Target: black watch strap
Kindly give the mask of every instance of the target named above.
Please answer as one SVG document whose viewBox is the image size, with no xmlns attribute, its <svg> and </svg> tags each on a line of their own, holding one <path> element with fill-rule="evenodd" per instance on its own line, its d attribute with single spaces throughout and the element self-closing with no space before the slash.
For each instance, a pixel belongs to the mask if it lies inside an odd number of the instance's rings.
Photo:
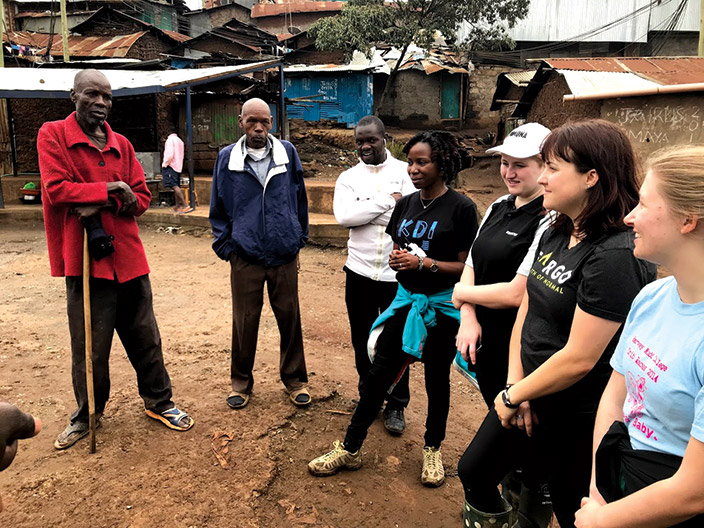
<svg viewBox="0 0 704 528">
<path fill-rule="evenodd" d="M 510 400 L 508 392 L 508 387 L 501 392 L 501 396 L 503 404 L 508 408 L 512 409 L 516 409 L 519 408 L 520 404 L 513 404 Z"/>
</svg>

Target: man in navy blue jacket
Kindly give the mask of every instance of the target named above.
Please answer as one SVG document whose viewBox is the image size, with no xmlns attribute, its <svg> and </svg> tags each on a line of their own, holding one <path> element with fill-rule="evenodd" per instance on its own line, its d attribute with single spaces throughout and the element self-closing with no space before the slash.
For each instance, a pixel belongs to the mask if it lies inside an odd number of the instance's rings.
<svg viewBox="0 0 704 528">
<path fill-rule="evenodd" d="M 260 99 L 249 99 L 242 107 L 239 123 L 245 134 L 238 142 L 220 151 L 214 169 L 209 216 L 214 236 L 213 249 L 220 258 L 230 262 L 233 305 L 233 322 L 231 368 L 231 392 L 226 401 L 233 410 L 247 406 L 253 385 L 253 369 L 265 282 L 281 338 L 280 376 L 294 405 L 302 407 L 310 404 L 311 398 L 306 388 L 307 374 L 304 356 L 298 295 L 298 255 L 308 238 L 308 207 L 302 167 L 295 147 L 287 141 L 280 141 L 269 133 L 273 121 L 267 103 Z"/>
</svg>

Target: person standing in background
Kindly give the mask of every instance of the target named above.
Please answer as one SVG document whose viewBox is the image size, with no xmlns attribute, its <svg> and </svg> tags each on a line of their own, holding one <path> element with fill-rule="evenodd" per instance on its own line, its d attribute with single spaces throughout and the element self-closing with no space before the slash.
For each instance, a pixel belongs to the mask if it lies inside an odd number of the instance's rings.
<svg viewBox="0 0 704 528">
<path fill-rule="evenodd" d="M 172 188 L 174 192 L 175 204 L 173 211 L 180 214 L 188 213 L 194 210 L 190 207 L 181 188 L 180 175 L 183 169 L 184 149 L 184 144 L 177 134 L 176 128 L 172 125 L 169 128 L 169 134 L 165 143 L 163 160 L 162 165 L 162 183 L 165 188 Z"/>
</svg>

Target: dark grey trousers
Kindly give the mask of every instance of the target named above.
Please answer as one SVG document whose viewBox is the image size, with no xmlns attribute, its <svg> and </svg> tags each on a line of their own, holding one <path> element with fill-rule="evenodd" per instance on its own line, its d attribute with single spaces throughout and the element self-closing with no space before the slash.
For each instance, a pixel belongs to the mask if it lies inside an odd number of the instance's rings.
<svg viewBox="0 0 704 528">
<path fill-rule="evenodd" d="M 121 284 L 116 280 L 90 279 L 94 385 L 96 412 L 102 413 L 108 400 L 110 390 L 109 359 L 113 335 L 116 330 L 137 375 L 138 390 L 147 409 L 161 412 L 173 407 L 170 379 L 164 364 L 160 336 L 153 310 L 151 287 L 148 274 Z M 72 375 L 74 392 L 78 407 L 71 417 L 71 422 L 82 421 L 87 423 L 89 414 L 86 384 L 85 355 L 85 339 L 83 309 L 83 290 L 82 277 L 66 277 L 67 305 L 72 354 Z"/>
<path fill-rule="evenodd" d="M 233 391 L 249 394 L 252 390 L 254 378 L 252 373 L 257 345 L 259 324 L 263 303 L 263 290 L 266 283 L 270 303 L 277 322 L 280 335 L 280 378 L 288 390 L 294 390 L 306 385 L 308 380 L 304 354 L 298 293 L 298 274 L 296 260 L 280 266 L 269 268 L 250 263 L 234 254 L 230 254 L 233 322 L 232 329 L 231 381 Z"/>
</svg>

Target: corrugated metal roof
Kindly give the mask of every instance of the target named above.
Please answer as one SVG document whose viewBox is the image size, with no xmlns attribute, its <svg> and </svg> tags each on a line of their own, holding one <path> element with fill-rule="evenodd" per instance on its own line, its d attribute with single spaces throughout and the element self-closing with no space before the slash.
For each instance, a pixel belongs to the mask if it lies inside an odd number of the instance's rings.
<svg viewBox="0 0 704 528">
<path fill-rule="evenodd" d="M 626 57 L 620 58 L 557 59 L 543 59 L 544 63 L 557 70 L 566 70 L 600 72 L 629 72 L 661 85 L 671 85 L 704 82 L 704 58 L 694 57 Z"/>
<path fill-rule="evenodd" d="M 82 34 L 86 32 L 84 29 L 102 18 L 104 20 L 108 17 L 113 20 L 115 17 L 125 19 L 139 26 L 150 29 L 160 34 L 164 34 L 177 42 L 183 42 L 192 38 L 174 31 L 162 29 L 154 25 L 120 11 L 108 5 L 102 7 L 96 11 L 88 18 L 82 22 L 74 26 L 71 30 L 73 33 Z"/>
<path fill-rule="evenodd" d="M 622 91 L 652 87 L 658 84 L 641 77 L 634 73 L 622 72 L 575 71 L 558 69 L 556 71 L 563 75 L 569 86 L 571 93 L 576 95 L 578 94 L 593 93 L 611 91 Z"/>
<path fill-rule="evenodd" d="M 242 73 L 279 66 L 280 60 L 272 60 L 234 66 L 226 66 L 197 69 L 188 69 L 157 71 L 107 70 L 102 71 L 110 82 L 115 97 L 149 93 L 161 93 L 182 88 L 188 84 L 201 84 Z M 77 69 L 4 68 L 0 68 L 0 97 L 67 97 L 72 86 L 74 76 L 81 70 Z"/>
<path fill-rule="evenodd" d="M 292 65 L 284 68 L 285 73 L 325 72 L 330 73 L 374 71 L 376 73 L 384 73 L 389 74 L 390 70 L 387 64 L 378 50 L 374 50 L 372 59 L 367 58 L 364 54 L 358 51 L 354 51 L 350 63 L 342 65 L 336 64 L 304 65 Z"/>
<path fill-rule="evenodd" d="M 68 36 L 69 52 L 71 57 L 125 57 L 131 48 L 146 32 L 139 32 L 133 34 L 115 37 L 94 37 Z M 19 45 L 29 46 L 36 49 L 36 55 L 44 55 L 49 42 L 49 34 L 26 32 L 11 32 L 6 34 L 4 40 Z M 63 43 L 60 35 L 54 35 L 50 55 L 55 56 L 63 56 Z"/>
<path fill-rule="evenodd" d="M 556 74 L 563 76 L 567 83 L 571 94 L 565 94 L 581 99 L 590 99 L 595 100 L 622 97 L 653 95 L 660 92 L 664 93 L 700 91 L 704 83 L 704 58 L 692 57 L 636 57 L 608 58 L 588 58 L 542 59 L 532 81 L 526 89 L 513 114 L 514 117 L 526 117 L 530 109 L 546 82 Z"/>
<path fill-rule="evenodd" d="M 517 22 L 508 32 L 514 41 L 557 42 L 572 40 L 576 42 L 647 42 L 647 36 L 650 31 L 662 31 L 666 29 L 668 20 L 675 12 L 681 0 L 663 0 L 656 6 L 652 0 L 591 0 L 587 1 L 569 0 L 531 0 L 527 17 Z M 689 0 L 674 32 L 688 31 L 699 32 L 700 2 Z M 458 32 L 458 40 L 464 40 L 471 32 L 473 27 L 466 23 L 462 23 Z M 610 23 L 615 22 L 625 17 L 625 20 L 595 35 L 589 33 Z M 627 16 L 637 12 L 634 17 Z M 581 35 L 579 39 L 574 38 Z"/>
<path fill-rule="evenodd" d="M 535 70 L 528 70 L 524 71 L 509 73 L 505 73 L 504 76 L 510 81 L 514 84 L 518 86 L 524 86 L 528 84 L 533 78 L 535 74 Z"/>
<path fill-rule="evenodd" d="M 190 40 L 192 37 L 180 33 L 175 31 L 169 30 L 164 30 L 162 29 L 161 31 L 171 37 L 171 38 L 180 42 L 184 42 Z"/>
<path fill-rule="evenodd" d="M 355 65 L 349 64 L 345 65 L 329 64 L 322 64 L 320 65 L 294 65 L 285 67 L 283 71 L 287 74 L 292 73 L 319 72 L 339 73 L 342 72 L 361 72 L 375 69 L 378 66 L 370 65 Z"/>
<path fill-rule="evenodd" d="M 594 0 L 586 1 L 564 0 L 531 0 L 528 16 L 518 22 L 508 32 L 515 41 L 526 41 L 551 42 L 568 40 L 626 16 L 649 3 L 652 0 Z M 645 11 L 638 16 L 598 34 L 580 39 L 580 41 L 599 42 L 647 42 L 648 24 L 648 12 Z"/>
<path fill-rule="evenodd" d="M 457 73 L 470 74 L 469 70 L 460 65 L 457 55 L 453 52 L 446 49 L 435 48 L 429 51 L 417 48 L 405 56 L 399 70 L 409 70 L 413 69 L 422 71 L 429 75 L 442 71 L 447 71 L 451 73 Z M 388 52 L 383 56 L 388 57 L 392 56 L 397 58 L 387 60 L 387 63 L 392 69 L 398 60 L 395 48 Z"/>
<path fill-rule="evenodd" d="M 252 7 L 251 14 L 251 18 L 257 18 L 292 13 L 317 12 L 339 12 L 345 4 L 345 2 L 339 1 L 302 1 L 297 1 L 276 3 L 256 4 Z"/>
</svg>

